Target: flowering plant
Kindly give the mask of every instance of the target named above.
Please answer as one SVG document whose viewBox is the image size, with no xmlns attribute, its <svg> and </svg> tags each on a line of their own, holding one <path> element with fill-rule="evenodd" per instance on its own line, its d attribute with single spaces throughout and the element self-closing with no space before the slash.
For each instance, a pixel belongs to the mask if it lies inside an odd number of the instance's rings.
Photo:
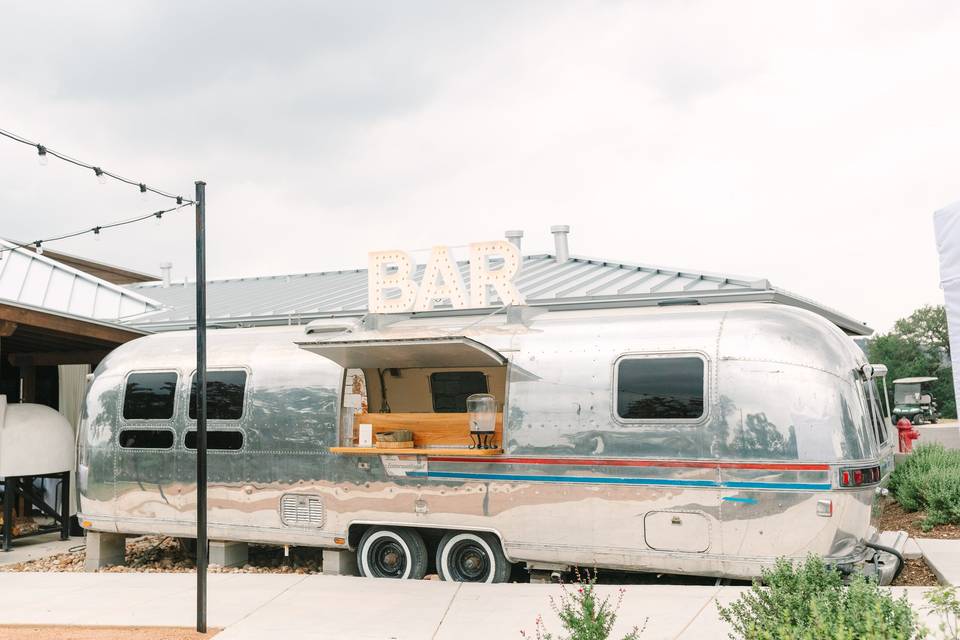
<svg viewBox="0 0 960 640">
<path fill-rule="evenodd" d="M 561 640 L 608 640 L 615 622 L 625 594 L 625 588 L 619 588 L 616 601 L 612 603 L 609 595 L 599 601 L 595 593 L 596 572 L 591 575 L 589 570 L 582 574 L 577 568 L 576 573 L 575 591 L 562 584 L 562 593 L 559 598 L 550 597 L 550 606 L 560 619 L 561 625 L 567 633 Z M 553 634 L 547 631 L 542 616 L 538 616 L 535 623 L 534 635 L 528 635 L 525 631 L 521 631 L 521 637 L 539 640 L 553 640 Z M 643 629 L 635 626 L 631 632 L 625 636 L 622 640 L 636 640 Z"/>
</svg>

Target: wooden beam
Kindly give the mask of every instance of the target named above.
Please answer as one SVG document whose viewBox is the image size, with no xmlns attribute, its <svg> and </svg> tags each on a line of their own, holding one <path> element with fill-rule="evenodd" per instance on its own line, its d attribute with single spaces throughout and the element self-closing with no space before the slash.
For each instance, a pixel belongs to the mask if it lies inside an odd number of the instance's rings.
<svg viewBox="0 0 960 640">
<path fill-rule="evenodd" d="M 0 320 L 0 337 L 8 337 L 12 335 L 16 329 L 18 325 L 14 322 L 6 320 Z"/>
<path fill-rule="evenodd" d="M 79 319 L 66 317 L 31 309 L 26 309 L 0 303 L 0 320 L 8 321 L 22 325 L 36 327 L 121 344 L 144 335 L 142 332 L 104 325 Z"/>
<path fill-rule="evenodd" d="M 85 364 L 96 365 L 108 354 L 109 350 L 92 350 L 86 351 L 41 352 L 8 354 L 8 360 L 11 365 L 19 367 L 27 365 L 40 366 L 45 366 L 75 364 Z"/>
</svg>

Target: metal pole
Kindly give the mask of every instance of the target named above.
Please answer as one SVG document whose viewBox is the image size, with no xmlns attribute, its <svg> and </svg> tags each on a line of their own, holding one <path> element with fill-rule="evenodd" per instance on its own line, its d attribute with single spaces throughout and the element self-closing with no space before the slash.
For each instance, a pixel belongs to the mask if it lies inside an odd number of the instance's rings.
<svg viewBox="0 0 960 640">
<path fill-rule="evenodd" d="M 205 183 L 198 180 L 195 184 L 196 190 L 196 303 L 197 361 L 195 380 L 197 387 L 197 406 L 196 410 L 197 422 L 196 474 L 197 494 L 197 536 L 196 555 L 197 577 L 197 623 L 196 628 L 199 633 L 207 633 L 207 568 L 208 556 L 207 533 L 207 432 L 206 428 L 207 402 L 206 367 L 206 296 L 205 261 Z"/>
</svg>

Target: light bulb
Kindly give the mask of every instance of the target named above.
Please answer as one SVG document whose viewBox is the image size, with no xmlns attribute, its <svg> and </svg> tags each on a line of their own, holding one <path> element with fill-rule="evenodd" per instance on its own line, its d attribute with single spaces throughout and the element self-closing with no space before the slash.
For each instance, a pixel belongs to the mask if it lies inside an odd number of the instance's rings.
<svg viewBox="0 0 960 640">
<path fill-rule="evenodd" d="M 95 241 L 99 242 L 100 240 L 100 227 L 96 227 L 93 229 L 94 237 Z"/>
<path fill-rule="evenodd" d="M 36 248 L 36 254 L 39 255 L 43 255 L 43 250 L 42 246 L 40 242 L 36 242 L 35 244 Z"/>
<path fill-rule="evenodd" d="M 107 178 L 103 170 L 98 167 L 94 167 L 93 169 L 97 178 L 98 182 L 101 184 L 106 184 Z"/>
<path fill-rule="evenodd" d="M 158 211 L 155 215 L 155 224 L 156 226 L 160 226 L 161 221 L 162 217 L 162 213 Z"/>
<path fill-rule="evenodd" d="M 38 152 L 38 161 L 41 166 L 47 166 L 49 159 L 46 148 L 42 145 L 38 144 L 37 146 Z"/>
<path fill-rule="evenodd" d="M 145 184 L 140 182 L 139 187 L 141 195 L 144 199 L 147 197 L 147 188 Z"/>
</svg>

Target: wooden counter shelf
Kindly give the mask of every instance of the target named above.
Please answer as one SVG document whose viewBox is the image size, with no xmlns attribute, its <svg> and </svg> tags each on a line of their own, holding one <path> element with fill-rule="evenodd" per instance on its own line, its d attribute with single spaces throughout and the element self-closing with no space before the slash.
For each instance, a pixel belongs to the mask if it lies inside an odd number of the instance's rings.
<svg viewBox="0 0 960 640">
<path fill-rule="evenodd" d="M 452 457 L 457 456 L 468 457 L 495 456 L 504 454 L 502 449 L 475 449 L 453 448 L 417 448 L 395 449 L 371 447 L 330 447 L 330 453 L 345 455 L 426 455 Z"/>
<path fill-rule="evenodd" d="M 474 457 L 503 455 L 503 449 L 470 449 L 469 416 L 465 413 L 377 413 L 375 414 L 359 414 L 354 417 L 354 429 L 359 429 L 358 424 L 365 423 L 372 424 L 374 433 L 402 429 L 412 431 L 415 445 L 411 448 L 385 448 L 352 446 L 330 447 L 330 453 L 344 455 L 418 455 Z M 498 443 L 502 441 L 502 413 L 498 413 L 493 440 Z"/>
</svg>

